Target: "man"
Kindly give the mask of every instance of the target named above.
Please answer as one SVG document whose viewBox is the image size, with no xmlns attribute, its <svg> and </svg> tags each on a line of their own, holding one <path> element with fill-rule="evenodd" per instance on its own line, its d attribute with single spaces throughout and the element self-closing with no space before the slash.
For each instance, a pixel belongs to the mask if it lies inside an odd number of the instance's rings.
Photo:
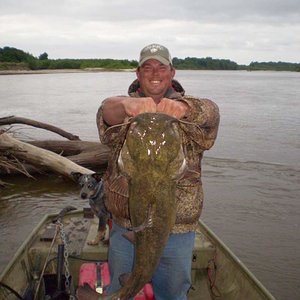
<svg viewBox="0 0 300 300">
<path fill-rule="evenodd" d="M 169 51 L 166 47 L 156 44 L 151 44 L 142 49 L 136 74 L 137 78 L 129 88 L 129 96 L 118 96 L 105 99 L 99 109 L 97 116 L 97 123 L 101 141 L 111 147 L 111 155 L 104 179 L 105 185 L 105 192 L 108 198 L 107 207 L 113 216 L 113 226 L 110 237 L 109 256 L 109 265 L 111 277 L 111 284 L 107 292 L 111 294 L 120 288 L 119 276 L 132 270 L 134 255 L 134 246 L 122 236 L 131 226 L 128 210 L 128 194 L 126 178 L 119 172 L 118 163 L 118 157 L 124 141 L 128 127 L 124 123 L 130 118 L 145 112 L 158 112 L 167 114 L 183 121 L 179 124 L 182 130 L 183 148 L 186 158 L 188 170 L 183 177 L 178 181 L 176 191 L 176 202 L 177 206 L 176 223 L 171 233 L 159 264 L 152 278 L 153 287 L 156 300 L 182 300 L 187 299 L 187 292 L 191 285 L 191 266 L 196 226 L 202 210 L 203 196 L 201 178 L 201 161 L 204 151 L 212 147 L 216 138 L 219 124 L 219 113 L 217 105 L 208 99 L 199 99 L 189 96 L 184 96 L 184 91 L 181 85 L 174 79 L 175 71 Z"/>
</svg>

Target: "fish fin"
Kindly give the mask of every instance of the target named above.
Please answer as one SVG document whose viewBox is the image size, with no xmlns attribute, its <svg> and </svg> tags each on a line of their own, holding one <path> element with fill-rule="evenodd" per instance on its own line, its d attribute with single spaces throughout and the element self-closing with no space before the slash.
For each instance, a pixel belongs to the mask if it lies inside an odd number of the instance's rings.
<svg viewBox="0 0 300 300">
<path fill-rule="evenodd" d="M 153 225 L 153 211 L 152 206 L 150 203 L 147 211 L 147 215 L 145 221 L 141 224 L 139 226 L 133 227 L 130 229 L 134 232 L 138 232 L 143 230 L 147 227 L 152 227 Z"/>
<path fill-rule="evenodd" d="M 111 183 L 109 189 L 113 192 L 117 194 L 127 198 L 129 197 L 128 184 L 127 179 L 123 176 L 117 176 Z"/>
<path fill-rule="evenodd" d="M 128 184 L 127 179 L 122 175 L 118 176 L 114 176 L 104 179 L 105 202 L 105 206 L 106 206 L 108 211 L 113 214 L 116 218 L 120 217 L 130 219 L 128 197 L 129 199 Z"/>
<path fill-rule="evenodd" d="M 124 237 L 129 241 L 134 244 L 135 244 L 135 235 L 134 231 L 127 231 L 127 232 L 122 234 L 123 238 Z"/>
<path fill-rule="evenodd" d="M 131 272 L 127 273 L 124 273 L 119 276 L 119 281 L 122 287 L 123 286 L 124 286 L 129 279 L 130 275 L 131 277 Z"/>
</svg>

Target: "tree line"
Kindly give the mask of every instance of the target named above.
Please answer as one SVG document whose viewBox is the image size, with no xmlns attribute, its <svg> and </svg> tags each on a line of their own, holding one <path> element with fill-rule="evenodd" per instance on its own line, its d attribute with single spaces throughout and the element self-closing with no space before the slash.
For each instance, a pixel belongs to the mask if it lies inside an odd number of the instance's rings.
<svg viewBox="0 0 300 300">
<path fill-rule="evenodd" d="M 251 62 L 248 68 L 250 70 L 265 70 L 284 71 L 293 71 L 300 72 L 300 63 L 294 63 L 284 62 L 278 61 L 280 62 Z"/>
<path fill-rule="evenodd" d="M 116 69 L 134 69 L 138 66 L 138 62 L 136 60 L 118 59 L 49 59 L 47 53 L 45 52 L 36 57 L 31 54 L 19 49 L 11 47 L 0 48 L 0 70 L 22 69 L 33 70 L 58 69 L 77 69 L 98 68 L 115 70 Z M 248 65 L 240 65 L 235 62 L 228 59 L 214 59 L 210 57 L 203 58 L 189 57 L 182 59 L 175 57 L 173 60 L 174 68 L 181 70 L 250 70 L 248 71 L 257 70 L 292 71 L 300 72 L 300 63 L 274 62 L 252 62 Z"/>
<path fill-rule="evenodd" d="M 240 69 L 240 67 L 237 63 L 227 59 L 214 59 L 210 57 L 203 58 L 189 57 L 182 59 L 175 57 L 173 60 L 174 67 L 177 69 L 185 70 L 236 70 Z"/>
<path fill-rule="evenodd" d="M 115 69 L 132 69 L 137 66 L 137 62 L 124 59 L 125 60 L 103 59 L 48 59 L 48 54 L 45 52 L 36 57 L 19 49 L 11 47 L 0 48 L 0 69 L 26 69 L 33 70 L 56 69 L 81 69 L 92 68 Z"/>
</svg>

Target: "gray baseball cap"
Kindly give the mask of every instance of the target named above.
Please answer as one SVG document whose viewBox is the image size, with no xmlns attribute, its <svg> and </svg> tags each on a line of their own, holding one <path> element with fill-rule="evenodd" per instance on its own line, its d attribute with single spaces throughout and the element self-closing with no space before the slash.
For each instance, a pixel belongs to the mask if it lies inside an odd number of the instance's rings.
<svg viewBox="0 0 300 300">
<path fill-rule="evenodd" d="M 140 54 L 139 65 L 140 66 L 146 61 L 150 59 L 155 59 L 159 61 L 163 64 L 168 65 L 172 65 L 172 59 L 168 49 L 165 47 L 161 45 L 157 44 L 150 44 L 142 49 Z"/>
</svg>

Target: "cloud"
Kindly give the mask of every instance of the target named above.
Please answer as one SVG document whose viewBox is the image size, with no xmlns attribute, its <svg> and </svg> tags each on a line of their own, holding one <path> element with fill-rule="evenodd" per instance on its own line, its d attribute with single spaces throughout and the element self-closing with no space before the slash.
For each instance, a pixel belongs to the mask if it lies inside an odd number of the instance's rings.
<svg viewBox="0 0 300 300">
<path fill-rule="evenodd" d="M 169 0 L 165 1 L 157 0 L 150 1 L 140 0 L 113 0 L 109 1 L 89 0 L 29 0 L 25 1 L 13 0 L 1 0 L 0 7 L 2 14 L 14 14 L 45 15 L 63 15 L 67 17 L 75 17 L 83 19 L 98 20 L 120 22 L 134 19 L 137 20 L 147 20 L 163 19 L 169 16 L 172 19 L 184 20 L 189 19 L 198 20 L 203 18 L 217 21 L 220 16 L 228 20 L 234 17 L 239 19 L 251 16 L 272 17 L 279 17 L 293 15 L 299 19 L 299 0 L 254 0 L 250 1 L 238 0 L 219 0 L 201 1 L 187 0 L 183 3 L 178 0 Z"/>
<path fill-rule="evenodd" d="M 201 1 L 187 0 L 183 3 L 177 0 L 170 1 L 120 0 L 103 1 L 97 0 L 29 0 L 25 1 L 9 0 L 0 0 L 0 46 L 13 46 L 29 52 L 36 56 L 46 51 L 50 58 L 102 58 L 106 57 L 136 59 L 139 51 L 144 46 L 152 42 L 161 43 L 169 47 L 173 55 L 179 57 L 195 56 L 200 57 L 211 56 L 217 58 L 227 58 L 240 63 L 249 63 L 253 60 L 261 61 L 272 60 L 299 62 L 300 12 L 300 4 L 298 0 L 254 0 L 250 1 L 236 0 L 221 0 Z"/>
</svg>

